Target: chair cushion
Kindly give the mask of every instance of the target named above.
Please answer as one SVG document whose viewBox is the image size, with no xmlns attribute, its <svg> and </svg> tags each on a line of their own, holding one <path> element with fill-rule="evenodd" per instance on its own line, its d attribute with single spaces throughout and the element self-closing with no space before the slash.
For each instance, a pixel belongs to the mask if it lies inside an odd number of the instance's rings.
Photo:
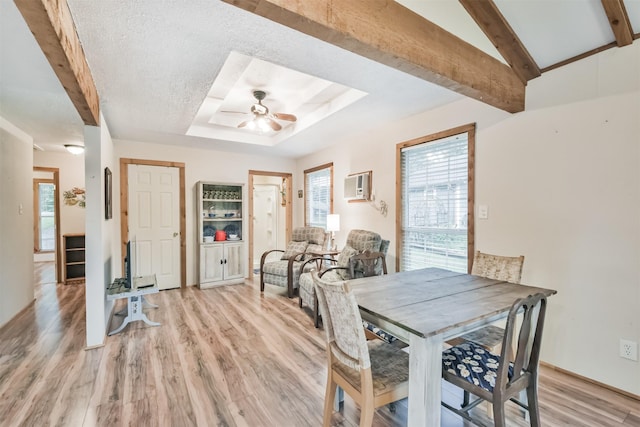
<svg viewBox="0 0 640 427">
<path fill-rule="evenodd" d="M 267 284 L 279 286 L 283 287 L 287 287 L 288 260 L 281 260 L 263 264 L 263 269 L 261 273 L 264 277 L 264 282 Z M 300 273 L 300 267 L 302 262 L 296 260 L 293 264 L 293 287 L 297 289 Z"/>
<path fill-rule="evenodd" d="M 337 260 L 337 267 L 344 267 L 348 268 L 349 264 L 350 258 L 358 253 L 358 251 L 352 247 L 347 245 L 342 250 L 339 254 Z M 348 269 L 340 269 L 336 271 L 337 275 L 343 280 L 347 280 L 351 279 Z M 329 280 L 326 277 L 325 280 Z"/>
<path fill-rule="evenodd" d="M 287 260 L 296 254 L 305 252 L 308 245 L 307 241 L 292 241 L 288 243 L 288 244 L 286 249 L 281 258 L 281 260 Z M 286 270 L 284 274 L 286 277 Z"/>
<path fill-rule="evenodd" d="M 388 392 L 396 386 L 408 382 L 409 378 L 409 355 L 405 352 L 380 340 L 371 340 L 367 342 L 371 364 L 371 370 L 373 382 L 374 397 Z M 360 391 L 360 372 L 344 365 L 339 362 L 335 362 L 332 367 L 337 371 L 356 389 Z"/>
<path fill-rule="evenodd" d="M 299 282 L 299 296 L 303 304 L 309 307 L 314 308 L 314 303 L 315 291 L 314 287 L 313 280 L 311 273 L 304 273 L 300 275 Z"/>
<path fill-rule="evenodd" d="M 488 351 L 481 346 L 472 342 L 466 342 L 442 351 L 442 369 L 490 392 L 493 392 L 500 362 L 500 357 Z M 508 373 L 510 379 L 514 369 L 510 365 Z"/>
<path fill-rule="evenodd" d="M 316 256 L 321 253 L 325 251 L 326 249 L 320 244 L 309 243 L 305 251 L 308 255 L 304 255 L 303 259 L 306 260 Z"/>
<path fill-rule="evenodd" d="M 379 234 L 371 231 L 354 229 L 350 231 L 348 235 L 346 244 L 354 248 L 359 252 L 363 252 L 367 250 L 374 252 L 380 251 L 381 244 L 382 240 Z"/>
<path fill-rule="evenodd" d="M 313 244 L 317 244 L 321 245 L 325 242 L 326 232 L 323 228 L 319 227 L 298 227 L 293 230 L 291 241 L 306 241 Z"/>
<path fill-rule="evenodd" d="M 392 335 L 386 331 L 380 328 L 375 325 L 363 320 L 363 327 L 382 339 L 383 340 L 391 344 L 398 340 L 398 338 Z"/>
</svg>

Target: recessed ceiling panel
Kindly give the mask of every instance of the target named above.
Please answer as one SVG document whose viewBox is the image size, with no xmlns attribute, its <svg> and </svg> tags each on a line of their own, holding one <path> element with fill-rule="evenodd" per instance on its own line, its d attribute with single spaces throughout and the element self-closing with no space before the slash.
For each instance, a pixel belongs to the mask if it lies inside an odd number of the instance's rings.
<svg viewBox="0 0 640 427">
<path fill-rule="evenodd" d="M 231 52 L 201 105 L 186 135 L 263 145 L 275 145 L 351 104 L 366 95 L 365 92 L 351 88 L 265 61 L 235 52 Z M 259 126 L 264 110 L 270 113 L 268 120 L 275 121 L 281 130 L 275 130 L 267 126 Z M 277 113 L 283 113 L 286 117 L 295 115 L 295 120 L 280 119 Z M 256 98 L 256 91 L 264 92 L 264 99 Z"/>
</svg>

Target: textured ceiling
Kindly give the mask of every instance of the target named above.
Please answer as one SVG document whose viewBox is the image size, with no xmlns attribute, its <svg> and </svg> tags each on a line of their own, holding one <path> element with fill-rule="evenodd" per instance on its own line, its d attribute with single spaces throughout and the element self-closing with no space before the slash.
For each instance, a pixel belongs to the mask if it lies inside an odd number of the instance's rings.
<svg viewBox="0 0 640 427">
<path fill-rule="evenodd" d="M 332 144 L 337 137 L 372 129 L 383 121 L 394 121 L 460 99 L 460 95 L 216 0 L 179 1 L 175 0 L 116 0 L 102 1 L 68 0 L 100 98 L 102 110 L 113 138 L 272 155 L 298 157 Z M 225 138 L 213 139 L 185 135 L 231 52 L 236 52 L 361 91 L 368 94 L 350 105 L 273 146 L 241 143 Z M 36 143 L 46 149 L 59 149 L 64 143 L 82 142 L 83 124 L 13 2 L 0 0 L 0 114 L 33 136 Z M 543 68 L 615 41 L 599 0 L 554 1 L 536 0 L 494 0 L 539 66 Z M 401 3 L 491 55 L 502 60 L 500 55 L 458 2 L 450 0 L 402 0 Z M 640 33 L 640 0 L 624 0 L 635 34 Z M 255 82 L 270 93 L 269 82 Z M 253 84 L 249 78 L 247 88 Z"/>
</svg>

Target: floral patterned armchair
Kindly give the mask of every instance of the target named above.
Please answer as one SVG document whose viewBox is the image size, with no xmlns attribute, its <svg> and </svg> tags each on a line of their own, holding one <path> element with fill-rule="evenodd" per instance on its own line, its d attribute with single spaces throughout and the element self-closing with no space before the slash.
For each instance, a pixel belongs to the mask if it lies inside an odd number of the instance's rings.
<svg viewBox="0 0 640 427">
<path fill-rule="evenodd" d="M 298 282 L 300 274 L 300 267 L 304 260 L 305 254 L 313 254 L 320 253 L 326 250 L 329 239 L 329 234 L 323 228 L 317 227 L 300 227 L 293 230 L 291 240 L 288 244 L 286 250 L 278 249 L 267 251 L 262 255 L 260 263 L 260 289 L 263 293 L 266 284 L 268 284 L 287 288 L 287 297 L 292 298 L 298 286 Z M 283 252 L 281 259 L 275 261 L 267 262 L 267 257 L 274 252 Z M 312 269 L 312 264 L 308 264 L 307 270 Z"/>
</svg>

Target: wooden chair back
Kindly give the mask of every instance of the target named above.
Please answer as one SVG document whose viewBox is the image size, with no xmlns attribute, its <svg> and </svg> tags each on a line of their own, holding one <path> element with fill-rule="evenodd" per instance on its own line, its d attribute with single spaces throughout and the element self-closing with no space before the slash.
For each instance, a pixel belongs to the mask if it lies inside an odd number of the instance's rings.
<svg viewBox="0 0 640 427">
<path fill-rule="evenodd" d="M 476 251 L 472 265 L 471 274 L 492 279 L 507 281 L 513 283 L 520 283 L 524 260 L 524 256 L 518 256 L 514 257 L 495 255 Z"/>
<path fill-rule="evenodd" d="M 383 274 L 387 274 L 386 257 L 384 253 L 378 252 L 365 251 L 350 258 L 349 265 L 350 277 L 354 278 L 356 273 L 355 272 L 356 266 L 359 265 L 363 277 L 368 277 L 378 275 L 380 271 Z"/>
</svg>

